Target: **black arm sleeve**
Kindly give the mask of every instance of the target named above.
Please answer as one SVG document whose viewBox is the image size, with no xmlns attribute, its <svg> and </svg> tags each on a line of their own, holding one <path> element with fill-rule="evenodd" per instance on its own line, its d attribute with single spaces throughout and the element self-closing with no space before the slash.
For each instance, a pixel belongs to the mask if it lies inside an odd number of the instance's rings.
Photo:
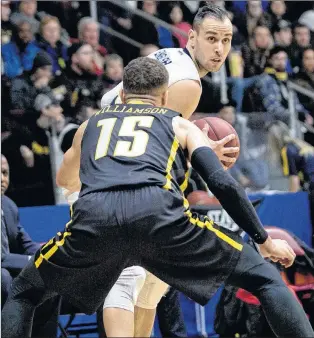
<svg viewBox="0 0 314 338">
<path fill-rule="evenodd" d="M 237 224 L 245 231 L 247 232 L 256 243 L 261 244 L 265 242 L 268 236 L 259 219 L 254 208 L 248 198 L 244 190 L 223 168 L 216 154 L 209 147 L 202 147 L 197 149 L 192 153 L 191 160 L 192 167 L 197 171 L 206 183 L 212 192 L 218 199 L 223 207 Z"/>
</svg>

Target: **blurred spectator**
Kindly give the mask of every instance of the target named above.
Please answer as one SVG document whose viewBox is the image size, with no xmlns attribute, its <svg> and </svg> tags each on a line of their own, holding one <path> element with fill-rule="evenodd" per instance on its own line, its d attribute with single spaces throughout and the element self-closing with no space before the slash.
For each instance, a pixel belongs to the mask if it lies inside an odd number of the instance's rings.
<svg viewBox="0 0 314 338">
<path fill-rule="evenodd" d="M 106 47 L 99 45 L 99 24 L 93 19 L 89 17 L 84 17 L 79 21 L 78 28 L 78 32 L 79 40 L 83 43 L 89 44 L 93 48 L 94 52 L 94 71 L 97 75 L 101 75 L 103 73 L 103 69 L 105 61 L 104 57 L 107 53 Z"/>
<path fill-rule="evenodd" d="M 297 23 L 294 27 L 294 40 L 289 49 L 289 55 L 294 72 L 298 72 L 302 65 L 302 55 L 303 51 L 306 47 L 310 46 L 311 37 L 309 28 L 303 24 Z"/>
<path fill-rule="evenodd" d="M 313 7 L 313 9 L 307 11 L 302 14 L 298 21 L 299 23 L 307 26 L 312 32 L 313 34 L 314 30 L 314 5 L 312 5 Z"/>
<path fill-rule="evenodd" d="M 137 41 L 143 44 L 150 44 L 159 45 L 159 39 L 157 29 L 153 23 L 139 16 L 134 15 L 132 19 L 132 28 L 130 33 L 132 38 Z M 157 13 L 157 8 L 156 1 L 152 0 L 144 0 L 142 7 L 143 11 L 153 16 Z"/>
<path fill-rule="evenodd" d="M 273 42 L 271 34 L 269 29 L 267 26 L 263 26 L 257 25 L 254 29 L 252 38 L 248 44 L 243 45 L 242 50 L 242 54 L 244 65 L 244 69 L 243 74 L 245 78 L 251 77 L 263 73 L 266 63 L 267 58 L 269 51 L 273 46 Z"/>
<path fill-rule="evenodd" d="M 269 14 L 263 11 L 262 5 L 260 0 L 252 0 L 246 2 L 246 14 L 236 13 L 234 18 L 233 23 L 238 28 L 240 33 L 247 39 L 252 36 L 256 26 L 259 25 L 264 25 L 270 28 L 270 19 Z"/>
<path fill-rule="evenodd" d="M 292 42 L 292 38 L 291 23 L 285 20 L 281 20 L 277 22 L 277 23 L 274 27 L 274 31 L 275 45 L 277 45 L 283 47 L 288 47 L 290 46 Z"/>
<path fill-rule="evenodd" d="M 237 161 L 231 169 L 229 169 L 230 174 L 244 187 L 252 191 L 262 190 L 267 186 L 269 175 L 267 164 L 264 159 L 259 156 L 254 156 L 254 152 L 250 147 L 249 141 L 251 136 L 246 134 L 250 131 L 245 127 L 246 123 L 240 115 L 236 115 L 235 103 L 231 101 L 220 108 L 217 116 L 223 119 L 232 125 L 236 130 L 240 140 L 241 148 L 240 156 Z"/>
<path fill-rule="evenodd" d="M 312 227 L 314 231 L 314 148 L 310 145 L 302 140 L 292 137 L 289 128 L 283 123 L 278 121 L 270 125 L 268 133 L 269 137 L 269 148 L 272 161 L 276 163 L 280 161 L 284 175 L 289 177 L 289 192 L 296 192 L 300 190 L 309 191 L 309 196 L 310 206 Z M 313 230 L 312 243 L 314 245 L 314 232 Z"/>
<path fill-rule="evenodd" d="M 306 89 L 307 89 L 313 93 L 314 91 L 314 51 L 313 47 L 308 47 L 303 51 L 302 58 L 302 67 L 299 73 L 296 74 L 294 78 L 295 83 L 296 83 Z M 312 115 L 314 118 L 314 101 L 313 99 L 299 93 L 298 94 L 300 101 L 303 105 Z"/>
<path fill-rule="evenodd" d="M 90 99 L 94 104 L 95 108 L 97 107 L 97 103 L 101 98 L 103 87 L 102 81 L 94 72 L 94 65 L 93 61 L 94 51 L 92 47 L 88 44 L 80 43 L 75 43 L 68 49 L 69 65 L 58 80 L 59 84 L 67 89 L 64 100 L 62 104 L 65 116 L 73 117 L 76 113 L 76 107 L 82 97 Z M 57 86 L 54 83 L 54 88 Z"/>
<path fill-rule="evenodd" d="M 73 141 L 73 139 L 75 134 L 79 126 L 93 115 L 97 111 L 93 108 L 94 104 L 88 100 L 83 100 L 77 107 L 76 115 L 70 120 L 60 133 L 58 137 L 58 141 L 61 149 L 64 154 L 71 146 Z"/>
<path fill-rule="evenodd" d="M 140 52 L 140 56 L 145 57 L 157 51 L 158 49 L 159 51 L 159 47 L 155 45 L 149 44 L 148 45 L 144 45 L 141 49 Z"/>
<path fill-rule="evenodd" d="M 82 17 L 90 16 L 90 5 L 89 1 L 75 1 L 64 0 L 60 1 L 38 1 L 38 11 L 43 11 L 52 16 L 58 17 L 60 21 L 62 27 L 67 31 L 68 35 L 72 38 L 78 38 L 78 23 Z"/>
<path fill-rule="evenodd" d="M 16 12 L 12 14 L 10 19 L 11 21 L 14 25 L 18 25 L 22 22 L 27 22 L 31 25 L 31 29 L 33 33 L 34 34 L 38 32 L 40 23 L 39 22 L 35 17 L 37 9 L 37 1 L 35 0 L 24 0 L 26 1 L 21 1 L 19 5 L 19 12 Z"/>
<path fill-rule="evenodd" d="M 13 34 L 14 27 L 12 23 L 11 23 L 9 19 L 11 11 L 10 6 L 10 1 L 1 1 L 1 45 L 4 44 L 9 43 Z"/>
<path fill-rule="evenodd" d="M 100 23 L 104 25 L 110 27 L 116 31 L 128 37 L 130 36 L 132 25 L 132 16 L 131 12 L 126 9 L 119 6 L 113 2 L 97 1 L 98 11 L 98 15 Z M 105 45 L 109 53 L 113 52 L 119 54 L 123 59 L 125 64 L 128 64 L 131 59 L 132 47 L 127 49 L 124 41 L 118 38 L 105 33 L 103 33 L 101 37 L 105 40 Z M 136 1 L 129 1 L 125 3 L 130 7 L 137 7 Z"/>
<path fill-rule="evenodd" d="M 265 73 L 257 80 L 255 85 L 259 96 L 254 98 L 255 103 L 259 101 L 263 104 L 260 110 L 255 109 L 252 111 L 266 111 L 265 120 L 270 121 L 279 120 L 289 124 L 290 116 L 288 104 L 289 102 L 289 92 L 290 90 L 287 85 L 288 75 L 285 71 L 287 63 L 287 54 L 284 48 L 277 46 L 270 51 L 268 62 L 269 67 L 265 68 Z M 293 91 L 296 113 L 298 113 L 301 120 L 305 120 L 307 124 L 312 125 L 313 123 L 313 119 L 307 110 L 301 105 L 297 96 Z"/>
<path fill-rule="evenodd" d="M 34 60 L 33 66 L 30 72 L 24 74 L 17 78 L 13 79 L 12 83 L 11 92 L 11 114 L 17 116 L 27 114 L 34 115 L 34 104 L 36 96 L 40 93 L 50 91 L 48 84 L 52 77 L 52 63 L 51 59 L 49 55 L 43 51 L 39 51 L 36 56 Z"/>
<path fill-rule="evenodd" d="M 4 74 L 9 78 L 13 78 L 20 75 L 25 71 L 28 71 L 32 68 L 34 59 L 39 49 L 35 43 L 33 33 L 32 33 L 30 24 L 27 22 L 20 22 L 17 28 L 17 34 L 14 34 L 12 41 L 2 46 L 2 56 L 4 67 Z"/>
<path fill-rule="evenodd" d="M 67 60 L 67 46 L 63 44 L 60 40 L 61 34 L 61 28 L 60 23 L 57 17 L 49 16 L 45 16 L 42 20 L 40 24 L 40 34 L 38 38 L 37 46 L 41 49 L 47 52 L 50 56 L 52 60 L 53 69 L 53 74 L 61 74 L 61 71 L 65 69 Z"/>
<path fill-rule="evenodd" d="M 179 29 L 186 33 L 186 36 L 192 27 L 189 23 L 183 21 L 183 13 L 181 8 L 179 4 L 175 4 L 172 8 L 171 12 L 170 13 L 170 18 L 174 26 Z M 179 47 L 184 48 L 185 48 L 188 38 L 181 35 L 181 34 L 174 32 L 173 35 L 178 39 L 179 43 Z"/>
<path fill-rule="evenodd" d="M 105 73 L 103 79 L 104 93 L 105 93 L 110 90 L 122 81 L 123 75 L 123 61 L 121 57 L 116 54 L 112 54 L 105 57 Z"/>
<path fill-rule="evenodd" d="M 271 30 L 273 30 L 280 20 L 286 19 L 286 12 L 287 10 L 286 5 L 284 0 L 274 0 L 269 3 L 269 7 L 270 19 Z"/>
</svg>

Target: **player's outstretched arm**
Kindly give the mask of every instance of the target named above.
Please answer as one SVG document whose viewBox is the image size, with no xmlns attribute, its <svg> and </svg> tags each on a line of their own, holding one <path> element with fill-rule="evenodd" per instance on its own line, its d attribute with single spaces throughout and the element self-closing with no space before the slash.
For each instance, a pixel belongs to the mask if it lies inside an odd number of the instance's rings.
<svg viewBox="0 0 314 338">
<path fill-rule="evenodd" d="M 58 186 L 68 190 L 68 193 L 72 193 L 75 192 L 80 191 L 81 185 L 79 175 L 80 165 L 81 147 L 81 143 L 84 132 L 87 125 L 88 121 L 85 121 L 78 129 L 75 134 L 72 144 L 71 148 L 64 154 L 63 160 L 60 168 L 57 173 L 56 182 Z"/>
<path fill-rule="evenodd" d="M 238 225 L 252 237 L 254 241 L 260 244 L 261 252 L 263 256 L 279 262 L 285 266 L 289 266 L 293 263 L 295 256 L 292 250 L 286 242 L 282 241 L 274 241 L 268 236 L 259 219 L 254 208 L 248 198 L 244 190 L 224 169 L 215 153 L 211 147 L 211 143 L 207 137 L 193 124 L 180 118 L 176 118 L 173 126 L 178 139 L 182 147 L 188 150 L 192 167 L 198 172 L 214 195 L 217 197 L 223 207 Z"/>
</svg>

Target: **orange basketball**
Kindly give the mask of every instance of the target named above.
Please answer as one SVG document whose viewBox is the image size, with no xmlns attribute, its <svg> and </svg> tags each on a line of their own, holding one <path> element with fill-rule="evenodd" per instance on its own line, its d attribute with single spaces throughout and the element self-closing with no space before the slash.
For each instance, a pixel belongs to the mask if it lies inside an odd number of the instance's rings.
<svg viewBox="0 0 314 338">
<path fill-rule="evenodd" d="M 219 201 L 214 197 L 210 197 L 208 193 L 208 192 L 198 190 L 190 193 L 187 197 L 187 199 L 190 205 L 219 205 Z"/>
<path fill-rule="evenodd" d="M 220 140 L 230 134 L 235 134 L 236 138 L 232 140 L 225 145 L 227 147 L 240 147 L 240 143 L 238 135 L 234 128 L 229 123 L 222 119 L 217 117 L 208 117 L 194 121 L 195 125 L 199 127 L 202 130 L 205 126 L 206 123 L 209 126 L 208 137 L 214 141 Z M 236 153 L 226 154 L 226 156 L 238 158 L 240 152 Z M 223 164 L 229 168 L 233 166 L 235 162 L 231 163 L 223 162 Z"/>
</svg>

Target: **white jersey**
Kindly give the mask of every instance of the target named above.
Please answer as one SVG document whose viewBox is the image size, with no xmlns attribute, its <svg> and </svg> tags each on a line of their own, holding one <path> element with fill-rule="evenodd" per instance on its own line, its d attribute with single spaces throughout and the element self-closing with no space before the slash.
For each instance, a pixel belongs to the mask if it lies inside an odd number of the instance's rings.
<svg viewBox="0 0 314 338">
<path fill-rule="evenodd" d="M 201 82 L 199 74 L 197 69 L 193 61 L 188 53 L 185 49 L 179 48 L 165 48 L 167 49 L 162 49 L 149 55 L 148 57 L 158 60 L 164 64 L 169 74 L 169 80 L 168 87 L 179 81 L 186 80 L 193 80 L 198 81 L 201 87 Z M 101 103 L 101 108 L 109 104 L 117 103 L 121 103 L 119 95 L 120 91 L 122 88 L 122 82 L 114 88 L 105 94 L 102 98 Z"/>
</svg>

